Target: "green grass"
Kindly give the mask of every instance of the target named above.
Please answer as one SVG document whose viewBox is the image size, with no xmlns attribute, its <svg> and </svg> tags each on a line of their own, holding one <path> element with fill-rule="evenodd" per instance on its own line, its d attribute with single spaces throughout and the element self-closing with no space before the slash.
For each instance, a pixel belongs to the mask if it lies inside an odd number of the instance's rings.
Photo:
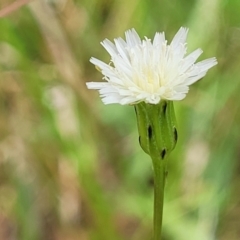
<svg viewBox="0 0 240 240">
<path fill-rule="evenodd" d="M 188 42 L 189 51 L 200 47 L 204 50 L 202 58 L 217 57 L 219 64 L 210 71 L 205 78 L 192 86 L 186 99 L 175 103 L 176 115 L 178 123 L 179 141 L 169 160 L 169 174 L 167 178 L 163 233 L 164 240 L 238 240 L 240 224 L 239 184 L 240 176 L 239 166 L 240 122 L 240 68 L 240 28 L 239 1 L 235 0 L 156 1 L 124 0 L 109 1 L 105 0 L 60 1 L 36 1 L 23 7 L 0 19 L 0 239 L 40 240 L 45 239 L 70 240 L 144 240 L 152 238 L 152 208 L 153 198 L 151 161 L 138 145 L 137 126 L 133 108 L 129 106 L 104 106 L 97 93 L 86 89 L 85 82 L 101 80 L 101 76 L 88 60 L 92 56 L 108 61 L 109 57 L 100 44 L 103 39 L 123 36 L 125 30 L 134 27 L 142 37 L 147 36 L 151 39 L 156 31 L 165 31 L 169 40 L 182 25 L 190 28 Z M 4 1 L 1 8 L 14 1 Z"/>
</svg>

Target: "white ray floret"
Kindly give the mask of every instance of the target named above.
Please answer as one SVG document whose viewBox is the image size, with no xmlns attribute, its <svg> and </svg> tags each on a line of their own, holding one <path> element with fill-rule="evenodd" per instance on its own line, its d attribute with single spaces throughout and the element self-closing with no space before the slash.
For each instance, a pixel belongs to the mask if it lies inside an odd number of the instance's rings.
<svg viewBox="0 0 240 240">
<path fill-rule="evenodd" d="M 118 103 L 123 105 L 128 104 L 136 104 L 142 101 L 152 104 L 158 104 L 162 99 L 169 100 L 181 100 L 185 97 L 189 90 L 189 86 L 205 76 L 208 70 L 212 67 L 217 64 L 216 58 L 211 58 L 195 63 L 198 58 L 201 54 L 202 50 L 198 49 L 186 56 L 186 41 L 188 29 L 181 27 L 168 46 L 164 33 L 156 33 L 153 40 L 146 38 L 142 41 L 134 28 L 125 32 L 126 41 L 121 38 L 114 39 L 114 43 L 106 39 L 101 43 L 110 55 L 111 60 L 109 65 L 95 58 L 91 58 L 90 62 L 94 64 L 100 70 L 103 75 L 104 82 L 87 82 L 87 88 L 99 90 L 102 101 L 106 104 Z"/>
</svg>

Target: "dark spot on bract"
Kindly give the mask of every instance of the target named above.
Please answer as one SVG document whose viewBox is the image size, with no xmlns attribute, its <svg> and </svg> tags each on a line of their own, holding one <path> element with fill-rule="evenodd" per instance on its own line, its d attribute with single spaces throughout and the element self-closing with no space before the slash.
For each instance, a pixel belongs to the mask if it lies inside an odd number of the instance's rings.
<svg viewBox="0 0 240 240">
<path fill-rule="evenodd" d="M 135 112 L 137 115 L 137 110 L 135 106 L 134 107 Z"/>
<path fill-rule="evenodd" d="M 141 136 L 139 136 L 139 143 L 141 147 Z"/>
<path fill-rule="evenodd" d="M 162 160 L 163 160 L 166 154 L 166 149 L 164 148 L 161 152 L 161 156 Z"/>
<path fill-rule="evenodd" d="M 176 143 L 178 139 L 178 135 L 176 127 L 174 127 L 174 139 L 175 143 Z"/>
<path fill-rule="evenodd" d="M 150 124 L 148 127 L 148 136 L 151 140 L 152 134 L 152 128 Z"/>
<path fill-rule="evenodd" d="M 162 107 L 164 116 L 166 114 L 167 104 L 167 102 L 164 102 L 163 106 Z"/>
</svg>

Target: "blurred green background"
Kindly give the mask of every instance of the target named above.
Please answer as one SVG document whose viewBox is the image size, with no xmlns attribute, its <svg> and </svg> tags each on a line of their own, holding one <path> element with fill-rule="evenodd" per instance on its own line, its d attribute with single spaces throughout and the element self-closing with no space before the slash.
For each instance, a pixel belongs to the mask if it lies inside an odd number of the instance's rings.
<svg viewBox="0 0 240 240">
<path fill-rule="evenodd" d="M 14 10 L 13 0 L 0 0 L 0 13 L 4 13 L 0 20 L 0 240 L 142 240 L 151 239 L 152 225 L 153 186 L 151 161 L 138 144 L 138 135 L 133 107 L 116 105 L 104 106 L 96 91 L 86 90 L 85 81 L 101 81 L 102 76 L 89 61 L 91 55 L 108 62 L 110 58 L 99 43 L 105 38 L 112 39 L 119 36 L 124 36 L 124 31 L 133 27 L 138 31 L 141 37 L 147 36 L 152 39 L 156 31 L 165 31 L 169 41 L 181 26 L 189 27 L 188 48 L 189 52 L 201 46 L 204 51 L 200 59 L 216 56 L 219 64 L 209 71 L 205 78 L 192 86 L 186 99 L 175 104 L 178 123 L 179 141 L 169 160 L 169 172 L 166 188 L 163 234 L 163 240 L 240 240 L 240 54 L 240 0 L 154 0 L 150 1 L 138 0 L 48 0 L 34 0 Z M 28 1 L 18 0 L 19 6 Z"/>
</svg>

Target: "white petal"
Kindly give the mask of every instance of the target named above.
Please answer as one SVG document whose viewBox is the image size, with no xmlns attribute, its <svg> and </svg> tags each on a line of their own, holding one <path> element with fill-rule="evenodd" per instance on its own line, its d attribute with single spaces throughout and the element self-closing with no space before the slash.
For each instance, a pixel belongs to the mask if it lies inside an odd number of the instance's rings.
<svg viewBox="0 0 240 240">
<path fill-rule="evenodd" d="M 118 56 L 119 57 L 117 57 L 114 59 L 113 60 L 114 65 L 116 69 L 120 74 L 121 72 L 129 76 L 133 75 L 132 74 L 132 70 L 128 63 Z"/>
<path fill-rule="evenodd" d="M 133 48 L 134 47 L 137 45 L 140 45 L 141 44 L 141 40 L 139 36 L 135 30 L 136 29 L 132 29 L 127 31 L 126 31 L 125 35 L 126 37 L 126 41 L 129 47 Z"/>
<path fill-rule="evenodd" d="M 121 98 L 120 96 L 116 94 L 115 95 L 111 94 L 113 95 L 109 95 L 102 98 L 103 103 L 105 104 L 109 104 L 120 103 L 121 99 Z"/>
<path fill-rule="evenodd" d="M 191 75 L 187 78 L 189 79 L 186 79 L 185 84 L 190 85 L 194 83 L 204 77 L 209 69 L 215 65 L 217 64 L 216 58 L 211 58 L 202 61 L 194 65 L 193 72 L 192 70 L 189 74 Z"/>
<path fill-rule="evenodd" d="M 183 65 L 181 67 L 181 71 L 180 71 L 181 73 L 185 72 L 188 68 L 192 66 L 200 55 L 201 55 L 203 51 L 200 49 L 198 49 L 196 50 L 187 56 L 183 61 Z"/>
<path fill-rule="evenodd" d="M 106 39 L 102 42 L 101 41 L 102 46 L 106 49 L 111 56 L 117 55 L 118 53 L 116 46 L 110 41 L 110 40 Z"/>
<path fill-rule="evenodd" d="M 131 104 L 136 102 L 136 98 L 133 96 L 127 96 L 129 97 L 122 98 L 119 103 L 122 105 L 124 105 Z"/>
<path fill-rule="evenodd" d="M 90 59 L 90 62 L 97 66 L 101 69 L 104 70 L 102 69 L 108 70 L 112 68 L 111 66 L 105 63 L 100 60 L 93 57 Z"/>
<path fill-rule="evenodd" d="M 153 41 L 153 46 L 156 47 L 160 47 L 164 42 L 165 44 L 166 39 L 165 41 L 165 34 L 163 33 L 156 33 Z"/>
<path fill-rule="evenodd" d="M 86 84 L 88 89 L 101 89 L 109 85 L 107 84 L 109 83 L 103 82 L 87 82 Z"/>
<path fill-rule="evenodd" d="M 207 59 L 197 63 L 196 66 L 202 69 L 201 70 L 201 71 L 205 71 L 209 70 L 209 69 L 217 64 L 217 62 L 216 58 L 210 58 L 208 59 Z"/>
<path fill-rule="evenodd" d="M 190 77 L 187 79 L 186 78 L 185 84 L 190 85 L 194 83 L 202 78 L 206 75 L 206 72 L 201 72 L 203 73 L 200 73 L 196 75 L 194 75 Z"/>
<path fill-rule="evenodd" d="M 187 36 L 188 32 L 188 29 L 183 27 L 181 27 L 174 37 L 170 45 L 172 49 L 174 49 L 180 45 L 180 44 L 184 44 L 186 41 Z"/>
<path fill-rule="evenodd" d="M 158 104 L 160 101 L 160 96 L 150 95 L 152 96 L 150 96 L 146 98 L 146 102 L 152 104 Z"/>
<path fill-rule="evenodd" d="M 174 86 L 174 91 L 176 91 L 178 93 L 185 94 L 189 91 L 189 87 L 186 85 L 179 85 L 175 87 Z"/>
<path fill-rule="evenodd" d="M 178 101 L 184 99 L 186 96 L 186 94 L 181 93 L 177 93 L 175 94 L 171 97 L 166 99 L 170 100 L 173 100 Z"/>
<path fill-rule="evenodd" d="M 114 94 L 119 92 L 116 88 L 112 87 L 109 83 L 109 86 L 104 87 L 99 90 L 99 93 L 102 95 L 106 95 L 114 93 Z"/>
<path fill-rule="evenodd" d="M 115 39 L 114 41 L 119 54 L 120 54 L 122 58 L 126 61 L 126 63 L 130 64 L 129 59 L 128 53 L 126 49 L 127 49 L 127 45 L 125 41 L 121 38 L 117 38 L 119 39 Z"/>
</svg>

